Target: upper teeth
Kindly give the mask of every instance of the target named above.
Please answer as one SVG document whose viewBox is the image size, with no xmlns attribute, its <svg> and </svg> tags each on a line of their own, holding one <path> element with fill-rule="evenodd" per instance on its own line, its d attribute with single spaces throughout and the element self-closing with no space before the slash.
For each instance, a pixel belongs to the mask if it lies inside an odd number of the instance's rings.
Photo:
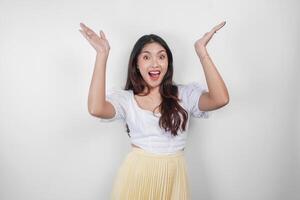
<svg viewBox="0 0 300 200">
<path fill-rule="evenodd" d="M 157 71 L 152 71 L 148 73 L 156 74 L 159 74 L 161 72 Z"/>
</svg>

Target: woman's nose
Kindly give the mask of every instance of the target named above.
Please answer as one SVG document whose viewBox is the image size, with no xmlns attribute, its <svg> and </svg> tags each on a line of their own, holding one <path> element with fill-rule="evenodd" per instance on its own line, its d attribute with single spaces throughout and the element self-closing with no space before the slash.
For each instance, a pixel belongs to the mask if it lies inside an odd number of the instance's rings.
<svg viewBox="0 0 300 200">
<path fill-rule="evenodd" d="M 159 66 L 159 62 L 158 59 L 152 59 L 152 66 L 155 67 Z"/>
</svg>

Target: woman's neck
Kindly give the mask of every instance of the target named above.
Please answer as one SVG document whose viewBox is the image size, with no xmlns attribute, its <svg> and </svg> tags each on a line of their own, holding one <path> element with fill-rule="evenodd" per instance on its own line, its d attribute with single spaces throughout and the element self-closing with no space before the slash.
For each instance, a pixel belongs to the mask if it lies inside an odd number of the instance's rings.
<svg viewBox="0 0 300 200">
<path fill-rule="evenodd" d="M 160 87 L 158 86 L 154 88 L 152 88 L 151 87 L 150 92 L 147 96 L 151 97 L 153 99 L 161 99 L 161 96 L 159 90 Z M 146 94 L 148 90 L 148 89 L 146 86 L 144 90 L 142 93 L 142 94 Z"/>
</svg>

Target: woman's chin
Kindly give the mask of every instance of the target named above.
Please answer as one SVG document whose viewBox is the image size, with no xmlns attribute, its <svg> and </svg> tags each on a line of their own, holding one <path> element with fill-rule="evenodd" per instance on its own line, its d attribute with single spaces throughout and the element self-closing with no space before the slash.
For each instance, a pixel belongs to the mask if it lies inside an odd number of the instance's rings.
<svg viewBox="0 0 300 200">
<path fill-rule="evenodd" d="M 151 80 L 148 80 L 147 83 L 150 87 L 150 88 L 154 88 L 160 86 L 161 80 L 159 79 L 155 81 Z"/>
</svg>

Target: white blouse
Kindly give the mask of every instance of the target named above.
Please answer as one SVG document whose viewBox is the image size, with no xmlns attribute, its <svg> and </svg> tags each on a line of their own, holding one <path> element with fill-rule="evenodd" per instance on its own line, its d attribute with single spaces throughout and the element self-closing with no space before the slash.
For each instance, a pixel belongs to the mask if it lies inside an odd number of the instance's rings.
<svg viewBox="0 0 300 200">
<path fill-rule="evenodd" d="M 186 131 L 181 132 L 179 128 L 177 132 L 178 136 L 173 136 L 170 131 L 166 132 L 164 129 L 159 127 L 159 122 L 160 113 L 154 115 L 152 111 L 143 109 L 138 105 L 134 97 L 133 90 L 113 89 L 106 91 L 106 100 L 110 102 L 114 106 L 116 113 L 114 117 L 109 119 L 100 118 L 100 122 L 109 122 L 117 120 L 121 120 L 128 125 L 131 143 L 136 145 L 147 151 L 158 154 L 171 154 L 184 148 L 186 143 L 187 136 L 187 132 L 189 125 L 190 116 L 198 118 L 208 118 L 211 116 L 211 112 L 199 110 L 198 103 L 200 95 L 209 90 L 197 82 L 192 82 L 186 85 L 178 84 L 179 99 L 183 99 L 179 103 L 188 113 L 188 120 L 186 126 Z"/>
</svg>

